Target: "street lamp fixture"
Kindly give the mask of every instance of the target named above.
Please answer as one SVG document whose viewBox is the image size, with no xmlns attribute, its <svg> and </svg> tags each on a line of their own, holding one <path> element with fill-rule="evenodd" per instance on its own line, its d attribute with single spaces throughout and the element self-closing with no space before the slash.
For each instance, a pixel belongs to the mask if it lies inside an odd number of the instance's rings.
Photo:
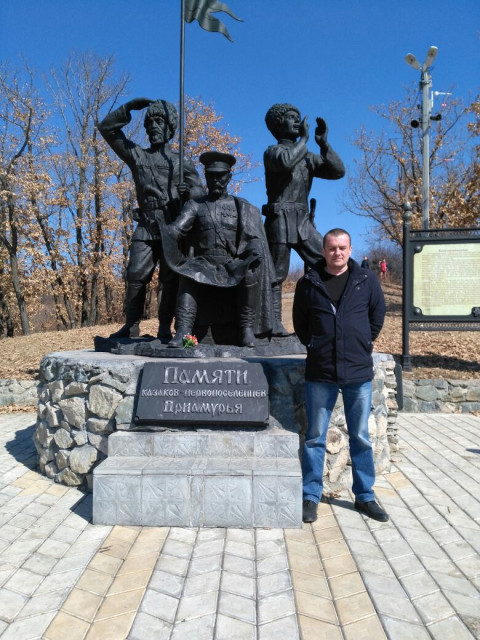
<svg viewBox="0 0 480 640">
<path fill-rule="evenodd" d="M 428 51 L 425 61 L 422 65 L 414 55 L 410 53 L 405 57 L 405 61 L 416 70 L 421 70 L 420 88 L 422 92 L 421 126 L 422 128 L 422 229 L 429 229 L 429 134 L 430 120 L 437 121 L 441 119 L 441 115 L 431 116 L 431 112 L 433 104 L 433 97 L 430 97 L 430 92 L 432 85 L 432 79 L 429 70 L 438 52 L 437 46 L 431 46 Z M 412 120 L 411 126 L 415 128 L 419 128 L 420 122 L 417 120 Z"/>
</svg>

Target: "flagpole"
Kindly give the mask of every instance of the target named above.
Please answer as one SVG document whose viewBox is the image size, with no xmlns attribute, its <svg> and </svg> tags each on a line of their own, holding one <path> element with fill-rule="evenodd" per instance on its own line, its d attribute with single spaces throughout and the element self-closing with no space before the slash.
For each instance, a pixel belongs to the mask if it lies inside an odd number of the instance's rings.
<svg viewBox="0 0 480 640">
<path fill-rule="evenodd" d="M 181 25 L 180 48 L 180 117 L 179 140 L 179 175 L 180 183 L 183 183 L 184 177 L 184 68 L 185 46 L 185 0 L 181 0 Z"/>
</svg>

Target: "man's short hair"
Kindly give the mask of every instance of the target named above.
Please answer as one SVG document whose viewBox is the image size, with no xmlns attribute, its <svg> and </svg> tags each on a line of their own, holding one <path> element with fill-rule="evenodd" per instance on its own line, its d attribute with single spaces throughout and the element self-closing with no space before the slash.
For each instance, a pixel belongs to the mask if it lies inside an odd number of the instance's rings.
<svg viewBox="0 0 480 640">
<path fill-rule="evenodd" d="M 300 117 L 300 112 L 298 108 L 288 103 L 276 103 L 266 112 L 265 120 L 267 127 L 274 137 L 278 139 L 278 130 L 282 122 L 284 116 L 288 111 L 292 111 L 296 112 Z"/>
<path fill-rule="evenodd" d="M 337 237 L 341 235 L 347 235 L 349 239 L 349 243 L 351 247 L 351 237 L 349 233 L 345 230 L 341 228 L 334 228 L 325 233 L 325 234 L 323 238 L 323 247 L 325 247 L 327 237 L 330 235 Z"/>
<path fill-rule="evenodd" d="M 178 115 L 175 106 L 171 103 L 165 100 L 156 100 L 148 106 L 145 116 L 145 120 L 148 118 L 159 114 L 165 116 L 165 120 L 170 132 L 170 139 L 173 138 L 178 125 Z"/>
</svg>

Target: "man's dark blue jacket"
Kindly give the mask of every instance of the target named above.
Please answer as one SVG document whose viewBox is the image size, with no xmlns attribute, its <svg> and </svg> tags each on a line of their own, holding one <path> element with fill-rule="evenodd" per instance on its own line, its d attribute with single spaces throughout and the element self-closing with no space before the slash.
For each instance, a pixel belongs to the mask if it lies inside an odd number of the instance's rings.
<svg viewBox="0 0 480 640">
<path fill-rule="evenodd" d="M 296 288 L 293 309 L 293 321 L 295 332 L 302 343 L 307 346 L 307 357 L 305 378 L 309 381 L 349 384 L 365 382 L 373 378 L 373 365 L 372 356 L 373 342 L 382 328 L 386 311 L 384 296 L 375 272 L 363 269 L 351 258 L 348 262 L 349 278 L 337 308 L 332 302 L 318 272 L 326 265 L 325 260 L 321 259 L 319 263 L 300 279 Z"/>
</svg>

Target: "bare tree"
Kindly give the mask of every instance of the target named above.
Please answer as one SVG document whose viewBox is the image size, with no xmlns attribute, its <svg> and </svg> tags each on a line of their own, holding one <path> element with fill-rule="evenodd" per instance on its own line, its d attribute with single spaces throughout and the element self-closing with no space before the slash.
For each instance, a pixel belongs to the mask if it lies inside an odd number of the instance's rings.
<svg viewBox="0 0 480 640">
<path fill-rule="evenodd" d="M 34 87 L 32 70 L 26 66 L 20 71 L 14 71 L 5 64 L 0 68 L 0 245 L 7 257 L 9 281 L 16 299 L 22 331 L 25 335 L 31 332 L 29 316 L 22 277 L 21 255 L 25 214 L 24 198 L 28 169 L 25 161 L 32 140 L 40 135 L 43 117 L 43 105 Z M 2 291 L 2 312 L 10 315 L 6 293 Z"/>
<path fill-rule="evenodd" d="M 421 130 L 411 126 L 411 121 L 419 118 L 417 90 L 409 87 L 404 101 L 371 107 L 373 111 L 384 120 L 384 128 L 377 133 L 362 128 L 353 144 L 360 152 L 360 157 L 355 162 L 355 168 L 348 180 L 348 189 L 342 205 L 349 211 L 374 221 L 378 237 L 402 244 L 402 206 L 407 198 L 412 204 L 412 227 L 420 228 L 422 207 Z M 478 224 L 480 216 L 478 154 L 473 145 L 472 115 L 478 116 L 478 99 L 471 105 L 465 106 L 461 100 L 450 100 L 440 108 L 442 119 L 431 123 L 430 138 L 430 227 L 470 226 Z"/>
<path fill-rule="evenodd" d="M 126 74 L 114 80 L 114 60 L 111 56 L 102 58 L 92 52 L 72 55 L 60 70 L 52 70 L 49 86 L 57 110 L 63 121 L 65 150 L 62 156 L 62 165 L 56 169 L 61 177 L 68 201 L 68 209 L 72 218 L 75 231 L 74 256 L 79 285 L 80 320 L 81 326 L 96 324 L 98 317 L 99 280 L 102 276 L 103 262 L 106 249 L 106 232 L 105 204 L 108 197 L 106 191 L 112 160 L 107 153 L 95 127 L 101 111 L 110 108 L 126 90 L 129 79 Z"/>
</svg>

